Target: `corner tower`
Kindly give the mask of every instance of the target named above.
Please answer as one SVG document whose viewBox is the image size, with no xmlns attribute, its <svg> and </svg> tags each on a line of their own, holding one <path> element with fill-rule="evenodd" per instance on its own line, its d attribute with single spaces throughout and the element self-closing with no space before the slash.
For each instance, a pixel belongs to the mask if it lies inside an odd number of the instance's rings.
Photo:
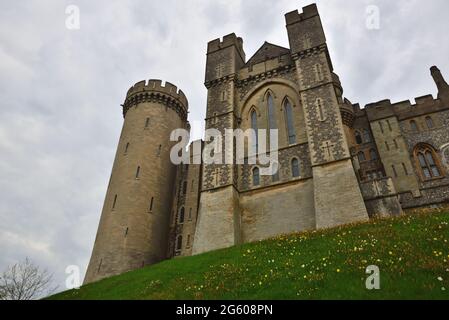
<svg viewBox="0 0 449 320">
<path fill-rule="evenodd" d="M 181 128 L 188 129 L 187 115 L 188 111 L 188 103 L 184 93 L 175 86 L 167 82 L 164 86 L 160 80 L 151 80 L 138 82 L 128 92 L 123 107 L 124 123 L 116 155 L 94 246 L 84 283 L 88 283 L 136 269 L 166 259 L 169 233 L 169 225 L 173 186 L 176 170 L 170 159 L 170 151 L 175 142 L 170 142 L 170 135 L 173 130 Z"/>
<path fill-rule="evenodd" d="M 230 164 L 204 164 L 203 169 L 203 181 L 196 232 L 193 247 L 193 255 L 217 249 L 233 246 L 240 242 L 240 219 L 239 196 L 237 185 L 237 167 Z M 222 41 L 218 39 L 208 42 L 205 82 L 208 91 L 206 121 L 206 129 L 218 129 L 224 137 L 225 129 L 236 129 L 238 125 L 238 119 L 236 107 L 236 94 L 235 81 L 238 71 L 245 65 L 245 54 L 243 48 L 243 40 L 233 33 L 224 37 Z M 224 163 L 225 143 L 223 138 L 222 154 L 219 154 Z"/>
<path fill-rule="evenodd" d="M 317 6 L 313 4 L 303 8 L 303 12 L 294 11 L 286 14 L 287 29 L 292 57 L 296 65 L 299 90 L 306 120 L 306 128 L 313 171 L 316 224 L 317 229 L 326 228 L 358 221 L 368 221 L 368 215 L 351 160 L 348 144 L 344 130 L 343 121 L 339 107 L 342 102 L 339 98 L 340 86 L 338 78 L 334 72 Z"/>
</svg>

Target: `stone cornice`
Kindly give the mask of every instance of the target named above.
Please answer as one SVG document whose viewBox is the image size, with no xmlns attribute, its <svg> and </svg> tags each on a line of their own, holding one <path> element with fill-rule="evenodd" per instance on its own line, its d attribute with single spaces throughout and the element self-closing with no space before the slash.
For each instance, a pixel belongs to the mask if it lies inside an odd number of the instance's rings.
<svg viewBox="0 0 449 320">
<path fill-rule="evenodd" d="M 185 106 L 177 99 L 168 94 L 162 92 L 154 91 L 142 91 L 128 96 L 122 106 L 123 108 L 123 114 L 125 118 L 129 109 L 141 103 L 157 103 L 162 104 L 171 109 L 175 111 L 180 117 L 183 121 L 187 121 L 188 112 Z"/>
<path fill-rule="evenodd" d="M 223 84 L 228 82 L 235 81 L 237 77 L 238 76 L 234 73 L 217 79 L 211 80 L 213 81 L 205 82 L 205 84 L 204 84 L 208 90 L 209 89 L 215 86 Z"/>
<path fill-rule="evenodd" d="M 241 87 L 245 86 L 249 84 L 254 84 L 268 79 L 275 78 L 288 73 L 297 67 L 293 64 L 289 64 L 291 65 L 281 66 L 275 69 L 269 70 L 259 74 L 253 75 L 250 76 L 244 79 L 237 79 L 236 82 L 237 87 Z"/>
<path fill-rule="evenodd" d="M 292 59 L 295 60 L 306 58 L 322 52 L 327 52 L 328 49 L 326 44 L 322 44 L 322 45 L 305 50 L 300 52 L 294 53 L 292 55 Z"/>
</svg>

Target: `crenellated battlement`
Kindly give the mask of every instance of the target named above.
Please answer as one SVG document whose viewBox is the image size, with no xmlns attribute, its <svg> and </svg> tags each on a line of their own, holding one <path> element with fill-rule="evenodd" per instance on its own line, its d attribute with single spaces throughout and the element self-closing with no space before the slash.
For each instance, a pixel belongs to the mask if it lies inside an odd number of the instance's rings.
<svg viewBox="0 0 449 320">
<path fill-rule="evenodd" d="M 408 100 L 393 103 L 388 99 L 366 105 L 365 108 L 371 120 L 379 119 L 391 116 L 396 116 L 400 119 L 404 119 L 429 113 L 449 109 L 449 105 L 445 101 L 446 88 L 447 84 L 442 76 L 440 71 L 436 66 L 432 66 L 430 70 L 438 89 L 438 97 L 434 99 L 433 95 L 426 95 L 414 98 L 414 104 L 412 101 Z"/>
<path fill-rule="evenodd" d="M 162 83 L 162 80 L 156 79 L 151 79 L 147 81 L 145 80 L 138 82 L 128 90 L 125 102 L 123 105 L 123 112 L 125 117 L 130 107 L 139 103 L 146 102 L 158 102 L 163 103 L 170 107 L 174 108 L 175 111 L 180 114 L 181 117 L 186 120 L 188 112 L 188 101 L 183 91 L 177 88 L 178 87 L 169 82 Z"/>
<path fill-rule="evenodd" d="M 231 33 L 223 37 L 223 41 L 219 38 L 213 40 L 208 43 L 207 54 L 212 53 L 231 46 L 235 46 L 244 60 L 245 55 L 243 47 L 243 40 L 241 37 L 237 37 L 235 33 Z"/>
<path fill-rule="evenodd" d="M 177 88 L 178 87 L 169 82 L 165 82 L 165 85 L 162 84 L 162 80 L 156 79 L 151 79 L 145 82 L 145 80 L 138 82 L 128 90 L 127 97 L 128 98 L 134 94 L 144 92 L 155 91 L 160 93 L 167 94 L 180 101 L 184 105 L 187 110 L 188 108 L 188 101 L 185 95 L 182 90 Z"/>
<path fill-rule="evenodd" d="M 290 12 L 285 15 L 287 25 L 293 24 L 307 19 L 315 16 L 319 15 L 318 9 L 316 4 L 311 4 L 311 5 L 304 7 L 303 8 L 303 12 L 301 13 L 297 10 Z"/>
<path fill-rule="evenodd" d="M 424 96 L 414 98 L 414 103 L 410 100 L 406 100 L 393 103 L 388 99 L 366 105 L 365 109 L 370 120 L 373 121 L 389 117 L 395 116 L 400 120 L 402 120 L 419 116 L 426 114 L 449 109 L 449 106 L 444 103 L 439 99 L 435 99 L 432 95 L 426 95 Z"/>
</svg>

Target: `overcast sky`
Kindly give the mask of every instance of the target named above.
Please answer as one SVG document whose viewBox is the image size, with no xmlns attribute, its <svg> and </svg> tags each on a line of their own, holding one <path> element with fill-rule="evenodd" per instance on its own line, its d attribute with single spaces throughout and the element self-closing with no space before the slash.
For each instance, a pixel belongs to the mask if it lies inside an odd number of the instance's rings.
<svg viewBox="0 0 449 320">
<path fill-rule="evenodd" d="M 53 272 L 58 283 L 64 290 L 65 268 L 69 265 L 80 265 L 83 277 L 90 256 L 123 120 L 121 108 L 127 89 L 137 81 L 153 78 L 167 80 L 177 85 L 186 93 L 190 104 L 190 120 L 203 122 L 206 105 L 206 90 L 203 85 L 207 42 L 232 32 L 243 38 L 247 59 L 266 41 L 288 47 L 284 14 L 314 2 L 285 0 L 268 1 L 254 0 L 170 0 L 160 1 L 128 0 L 64 1 L 56 0 L 0 1 L 0 270 L 26 256 Z M 345 0 L 326 0 L 318 2 L 335 70 L 340 76 L 347 98 L 362 105 L 387 98 L 399 101 L 437 92 L 428 69 L 435 63 L 449 79 L 448 0 L 385 0 L 381 1 Z M 80 30 L 66 29 L 66 6 L 76 4 L 80 10 Z M 372 31 L 366 27 L 367 5 L 377 5 L 380 11 L 380 28 Z"/>
</svg>

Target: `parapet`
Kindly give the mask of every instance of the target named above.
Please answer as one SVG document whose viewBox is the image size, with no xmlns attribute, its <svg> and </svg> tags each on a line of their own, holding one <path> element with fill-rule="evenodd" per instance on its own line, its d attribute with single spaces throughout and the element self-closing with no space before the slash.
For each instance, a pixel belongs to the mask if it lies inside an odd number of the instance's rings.
<svg viewBox="0 0 449 320">
<path fill-rule="evenodd" d="M 431 95 L 427 95 L 415 98 L 415 101 L 417 105 L 426 104 L 432 104 L 434 103 L 434 99 L 432 95 L 430 94 Z"/>
<path fill-rule="evenodd" d="M 286 14 L 285 16 L 287 25 L 293 24 L 307 19 L 315 16 L 319 15 L 318 9 L 316 4 L 311 4 L 311 5 L 304 7 L 303 8 L 303 12 L 299 14 L 298 10 L 295 10 Z"/>
<path fill-rule="evenodd" d="M 188 110 L 188 101 L 185 95 L 182 90 L 178 89 L 176 86 L 169 82 L 166 82 L 164 86 L 162 83 L 162 80 L 155 79 L 151 79 L 145 82 L 145 80 L 138 82 L 128 90 L 125 101 L 124 106 L 124 115 L 125 115 L 130 106 L 143 99 L 150 98 L 154 98 L 161 101 L 178 106 L 180 108 L 179 112 L 181 113 L 183 117 L 187 118 Z"/>
<path fill-rule="evenodd" d="M 235 46 L 242 56 L 242 57 L 246 57 L 243 48 L 243 40 L 241 37 L 237 37 L 235 33 L 231 33 L 223 37 L 223 41 L 220 38 L 213 40 L 208 43 L 208 47 L 207 52 L 208 54 L 231 46 Z"/>
</svg>

